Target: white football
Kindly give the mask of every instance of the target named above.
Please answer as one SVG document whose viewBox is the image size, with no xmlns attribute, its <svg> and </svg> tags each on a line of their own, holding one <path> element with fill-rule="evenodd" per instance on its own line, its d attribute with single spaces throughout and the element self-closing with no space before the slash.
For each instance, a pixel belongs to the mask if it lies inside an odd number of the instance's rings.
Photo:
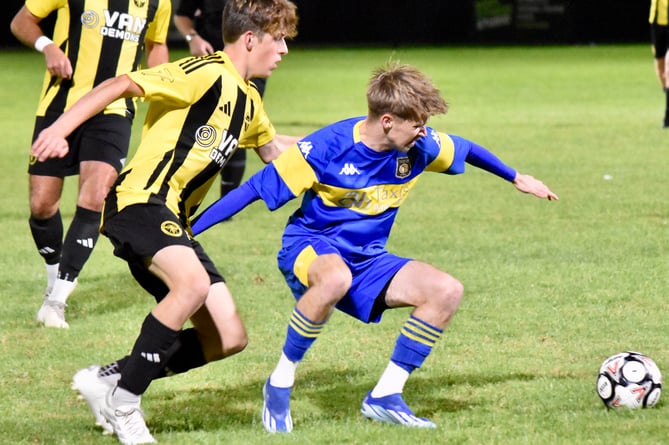
<svg viewBox="0 0 669 445">
<path fill-rule="evenodd" d="M 597 380 L 597 393 L 605 405 L 610 408 L 642 408 L 651 407 L 657 404 L 660 398 L 662 385 L 662 378 L 660 370 L 654 361 L 642 353 L 630 351 L 626 351 L 614 355 L 604 360 L 600 368 Z"/>
</svg>

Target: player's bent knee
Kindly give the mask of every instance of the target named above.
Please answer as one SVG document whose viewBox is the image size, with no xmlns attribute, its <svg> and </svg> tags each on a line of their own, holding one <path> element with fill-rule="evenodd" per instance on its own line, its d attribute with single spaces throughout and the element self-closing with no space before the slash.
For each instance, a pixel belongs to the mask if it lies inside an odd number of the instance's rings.
<svg viewBox="0 0 669 445">
<path fill-rule="evenodd" d="M 241 352 L 245 349 L 248 344 L 248 338 L 245 331 L 225 335 L 223 339 L 215 344 L 213 342 L 209 342 L 204 345 L 204 352 L 207 363 L 208 362 L 218 361 Z"/>
<path fill-rule="evenodd" d="M 464 294 L 464 287 L 462 283 L 451 277 L 442 282 L 440 291 L 436 294 L 440 296 L 440 302 L 444 311 L 451 313 L 455 312 L 461 301 Z"/>
</svg>

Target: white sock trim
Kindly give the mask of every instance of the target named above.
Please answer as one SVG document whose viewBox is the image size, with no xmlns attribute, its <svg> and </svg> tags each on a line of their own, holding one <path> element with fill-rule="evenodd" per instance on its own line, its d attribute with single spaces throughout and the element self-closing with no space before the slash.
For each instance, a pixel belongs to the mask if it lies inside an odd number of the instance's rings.
<svg viewBox="0 0 669 445">
<path fill-rule="evenodd" d="M 284 388 L 289 388 L 294 385 L 297 362 L 291 362 L 283 352 L 276 367 L 270 376 L 270 384 L 275 387 Z"/>
<path fill-rule="evenodd" d="M 393 394 L 402 393 L 405 384 L 409 377 L 410 373 L 397 365 L 391 361 L 388 365 L 371 393 L 372 397 L 377 398 Z"/>
<path fill-rule="evenodd" d="M 77 284 L 76 280 L 74 281 L 69 281 L 61 279 L 57 279 L 54 284 L 51 292 L 49 295 L 49 300 L 59 302 L 65 304 L 69 296 L 73 291 Z"/>
</svg>

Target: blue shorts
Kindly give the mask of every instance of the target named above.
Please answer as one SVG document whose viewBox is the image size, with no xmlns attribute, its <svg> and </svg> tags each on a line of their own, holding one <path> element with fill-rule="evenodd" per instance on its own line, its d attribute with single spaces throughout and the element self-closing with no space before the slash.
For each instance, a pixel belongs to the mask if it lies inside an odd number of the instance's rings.
<svg viewBox="0 0 669 445">
<path fill-rule="evenodd" d="M 278 252 L 278 265 L 295 297 L 299 300 L 307 288 L 307 272 L 310 265 L 317 256 L 327 254 L 335 254 L 339 255 L 351 271 L 353 280 L 351 287 L 345 296 L 337 303 L 336 308 L 349 315 L 365 323 L 380 322 L 382 313 L 389 307 L 385 304 L 385 293 L 390 282 L 395 275 L 410 259 L 397 256 L 384 251 L 377 255 L 352 259 L 345 256 L 330 241 L 327 237 L 310 236 L 312 237 L 284 237 L 282 249 Z"/>
</svg>

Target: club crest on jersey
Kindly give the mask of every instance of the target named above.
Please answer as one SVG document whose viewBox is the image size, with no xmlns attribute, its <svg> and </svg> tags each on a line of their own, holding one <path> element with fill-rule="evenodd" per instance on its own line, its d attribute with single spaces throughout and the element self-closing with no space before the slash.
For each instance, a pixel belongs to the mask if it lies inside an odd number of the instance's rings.
<svg viewBox="0 0 669 445">
<path fill-rule="evenodd" d="M 140 8 L 143 8 L 145 6 L 146 2 L 145 0 L 134 0 L 135 7 L 136 6 Z"/>
<path fill-rule="evenodd" d="M 408 157 L 401 157 L 396 159 L 396 172 L 395 174 L 397 178 L 405 178 L 409 176 L 411 172 L 411 163 Z"/>
<path fill-rule="evenodd" d="M 168 220 L 163 222 L 160 227 L 162 232 L 169 236 L 174 237 L 180 237 L 183 232 L 182 228 L 176 223 Z"/>
</svg>

